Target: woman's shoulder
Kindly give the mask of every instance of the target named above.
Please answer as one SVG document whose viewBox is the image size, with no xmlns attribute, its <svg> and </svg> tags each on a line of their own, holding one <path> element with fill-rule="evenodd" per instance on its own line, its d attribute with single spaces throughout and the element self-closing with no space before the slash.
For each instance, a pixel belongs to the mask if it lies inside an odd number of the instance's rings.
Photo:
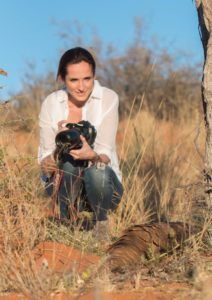
<svg viewBox="0 0 212 300">
<path fill-rule="evenodd" d="M 47 95 L 43 101 L 46 105 L 48 104 L 52 104 L 54 101 L 54 103 L 57 102 L 62 102 L 66 100 L 67 100 L 67 93 L 65 89 L 61 89 L 54 91 L 48 95 Z"/>
<path fill-rule="evenodd" d="M 117 102 L 117 103 L 119 102 L 119 98 L 117 93 L 112 89 L 105 86 L 100 85 L 98 81 L 97 80 L 98 88 L 102 89 L 101 90 L 101 97 L 103 102 L 107 102 L 109 105 L 110 101 L 112 103 Z"/>
<path fill-rule="evenodd" d="M 119 105 L 119 98 L 117 93 L 113 90 L 109 88 L 105 87 L 103 87 L 102 98 L 102 105 L 104 110 L 107 110 L 113 107 L 118 107 Z"/>
<path fill-rule="evenodd" d="M 102 87 L 103 89 L 103 96 L 107 97 L 118 98 L 118 94 L 113 90 L 107 87 Z"/>
</svg>

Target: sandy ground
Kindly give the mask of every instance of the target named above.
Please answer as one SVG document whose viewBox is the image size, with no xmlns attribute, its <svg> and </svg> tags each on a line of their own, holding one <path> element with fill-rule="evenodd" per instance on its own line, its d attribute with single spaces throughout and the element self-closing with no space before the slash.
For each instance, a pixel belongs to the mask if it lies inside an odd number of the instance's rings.
<svg viewBox="0 0 212 300">
<path fill-rule="evenodd" d="M 199 279 L 194 284 L 183 282 L 172 282 L 158 281 L 151 277 L 144 279 L 138 278 L 133 289 L 132 283 L 128 282 L 125 283 L 125 288 L 121 290 L 116 286 L 107 287 L 108 291 L 104 291 L 106 286 L 105 282 L 98 278 L 94 278 L 94 286 L 87 288 L 79 294 L 71 293 L 55 293 L 44 299 L 65 300 L 65 299 L 76 300 L 124 300 L 164 300 L 179 299 L 186 300 L 188 299 L 209 300 L 211 295 L 212 277 L 208 277 L 205 275 L 198 274 Z M 33 251 L 36 263 L 38 269 L 43 268 L 53 271 L 58 274 L 66 274 L 74 270 L 79 274 L 89 271 L 92 272 L 98 264 L 100 260 L 98 256 L 93 254 L 83 253 L 81 251 L 65 245 L 53 242 L 43 242 L 36 247 Z M 10 300 L 27 299 L 34 299 L 30 297 L 27 298 L 19 294 L 14 294 L 6 295 L 7 294 L 0 296 L 0 299 Z M 204 295 L 204 298 L 197 295 Z"/>
</svg>

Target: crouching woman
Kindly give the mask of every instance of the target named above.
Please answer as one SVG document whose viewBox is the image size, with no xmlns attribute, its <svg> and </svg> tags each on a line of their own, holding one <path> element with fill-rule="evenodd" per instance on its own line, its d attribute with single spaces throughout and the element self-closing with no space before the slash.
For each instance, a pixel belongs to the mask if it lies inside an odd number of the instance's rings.
<svg viewBox="0 0 212 300">
<path fill-rule="evenodd" d="M 85 197 L 95 216 L 96 222 L 94 231 L 99 239 L 105 239 L 108 233 L 108 211 L 116 208 L 120 201 L 123 193 L 123 189 L 116 150 L 116 135 L 118 124 L 118 108 L 119 102 L 118 95 L 112 90 L 102 86 L 95 78 L 95 73 L 96 65 L 93 56 L 84 48 L 76 47 L 65 52 L 61 57 L 58 68 L 57 79 L 63 83 L 64 87 L 48 95 L 42 104 L 39 116 L 40 136 L 40 143 L 38 151 L 38 160 L 41 166 L 43 177 L 46 182 L 46 189 L 49 195 L 55 196 L 55 190 L 59 208 L 61 219 L 69 219 L 71 214 L 70 209 L 74 204 L 80 192 L 84 191 Z M 59 160 L 57 155 L 55 155 L 55 138 L 58 133 L 69 128 L 65 127 L 67 123 L 78 123 L 83 120 L 91 123 L 96 129 L 96 137 L 92 148 L 83 135 L 80 136 L 81 144 L 81 149 L 73 149 L 61 156 Z M 55 180 L 55 174 L 59 174 L 59 180 Z"/>
</svg>

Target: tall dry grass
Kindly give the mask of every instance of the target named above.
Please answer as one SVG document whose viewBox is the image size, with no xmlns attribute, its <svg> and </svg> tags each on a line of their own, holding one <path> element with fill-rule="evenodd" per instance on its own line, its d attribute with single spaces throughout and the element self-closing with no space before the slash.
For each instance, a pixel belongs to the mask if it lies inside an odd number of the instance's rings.
<svg viewBox="0 0 212 300">
<path fill-rule="evenodd" d="M 146 110 L 142 109 L 142 102 L 138 113 L 133 112 L 133 107 L 128 119 L 121 122 L 118 131 L 117 140 L 120 165 L 123 174 L 124 196 L 117 210 L 109 215 L 111 237 L 118 237 L 124 229 L 133 224 L 139 224 L 148 222 L 152 220 L 177 220 L 186 222 L 191 219 L 192 203 L 194 193 L 191 188 L 202 180 L 204 144 L 205 136 L 203 122 L 198 114 L 193 114 L 189 120 L 180 120 L 176 123 L 157 118 Z M 25 120 L 16 114 L 14 106 L 10 103 L 6 105 L 0 105 L 0 173 L 1 180 L 0 201 L 0 238 L 1 242 L 0 255 L 1 264 L 0 281 L 0 293 L 15 291 L 36 299 L 45 298 L 52 291 L 56 290 L 61 279 L 53 273 L 47 275 L 46 270 L 37 270 L 32 250 L 39 242 L 49 239 L 79 247 L 85 251 L 99 251 L 93 245 L 94 241 L 88 234 L 81 232 L 78 227 L 74 232 L 69 230 L 63 226 L 57 226 L 46 219 L 45 212 L 49 204 L 39 180 L 39 167 L 37 163 L 38 130 L 36 122 L 32 124 L 31 131 L 24 131 L 22 125 Z M 36 116 L 31 111 L 34 121 Z M 15 121 L 11 123 L 11 115 Z"/>
<path fill-rule="evenodd" d="M 125 192 L 122 202 L 115 217 L 120 228 L 124 228 L 133 223 L 141 223 L 152 220 L 171 220 L 188 221 L 192 204 L 191 188 L 192 184 L 196 184 L 202 182 L 202 171 L 204 167 L 203 160 L 205 135 L 203 122 L 198 114 L 192 116 L 192 121 L 180 120 L 177 123 L 158 119 L 147 111 L 141 109 L 135 116 L 121 122 L 118 134 L 120 140 L 119 149 L 121 168 L 124 175 L 123 180 Z"/>
</svg>

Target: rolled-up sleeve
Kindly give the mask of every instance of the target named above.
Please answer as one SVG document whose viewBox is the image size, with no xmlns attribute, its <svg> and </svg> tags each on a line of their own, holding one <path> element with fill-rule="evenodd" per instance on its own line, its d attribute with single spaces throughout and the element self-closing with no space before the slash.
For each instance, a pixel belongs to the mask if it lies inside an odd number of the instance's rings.
<svg viewBox="0 0 212 300">
<path fill-rule="evenodd" d="M 117 129 L 118 127 L 118 111 L 119 101 L 118 96 L 115 92 L 111 100 L 110 98 L 109 104 L 110 102 L 109 107 L 104 108 L 103 110 L 103 114 L 101 122 L 99 128 L 98 126 L 96 141 L 95 140 L 94 150 L 99 154 L 103 154 L 107 155 L 111 160 L 112 158 L 112 154 L 114 150 L 115 146 Z M 106 106 L 108 106 L 107 104 L 106 102 Z"/>
<path fill-rule="evenodd" d="M 42 104 L 41 109 L 39 116 L 40 139 L 40 142 L 38 150 L 38 163 L 40 164 L 43 159 L 54 151 L 55 147 L 55 134 L 54 129 L 53 129 L 50 115 L 48 111 L 48 106 L 47 97 Z"/>
</svg>

